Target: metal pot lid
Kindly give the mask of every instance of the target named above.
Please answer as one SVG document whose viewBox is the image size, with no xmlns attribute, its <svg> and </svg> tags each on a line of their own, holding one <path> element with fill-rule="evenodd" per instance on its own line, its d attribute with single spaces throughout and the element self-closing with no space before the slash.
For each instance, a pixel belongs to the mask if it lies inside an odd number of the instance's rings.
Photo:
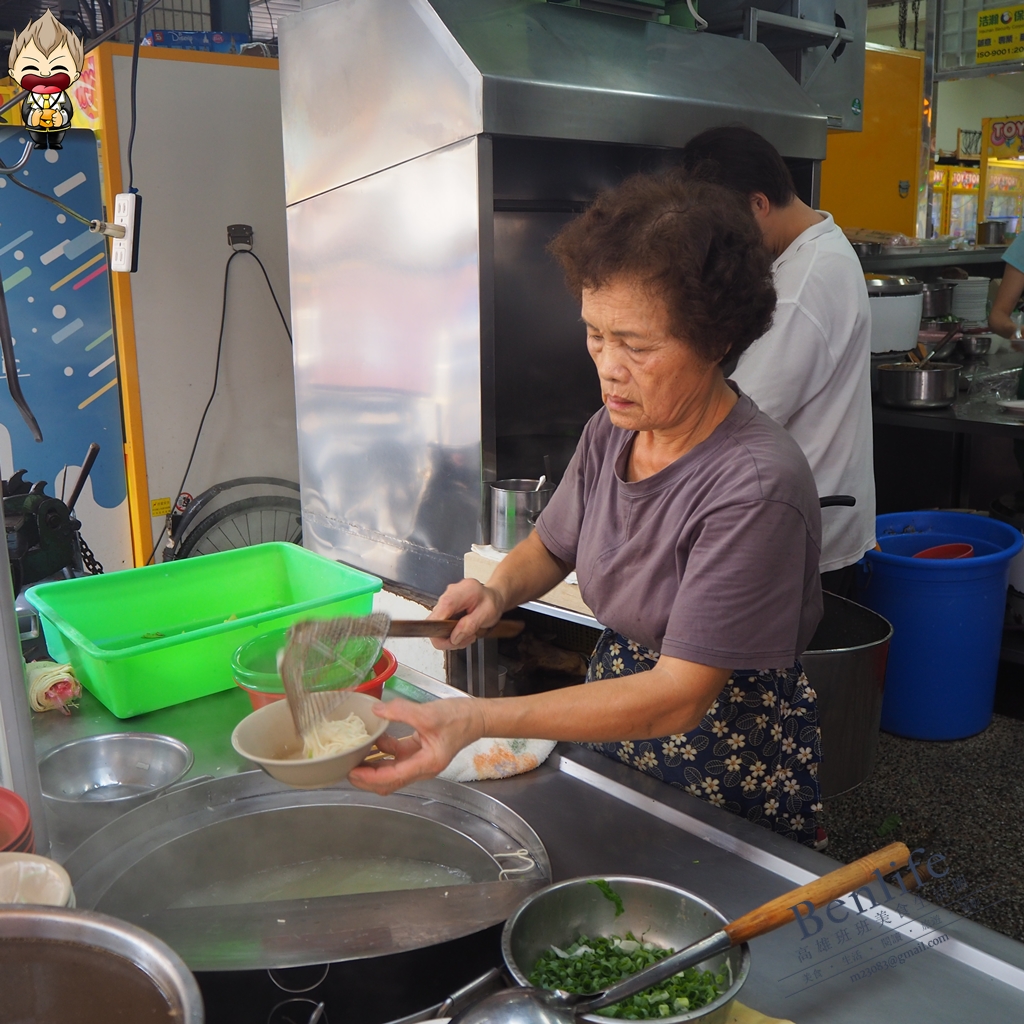
<svg viewBox="0 0 1024 1024">
<path fill-rule="evenodd" d="M 881 296 L 919 294 L 923 292 L 924 286 L 922 282 L 915 278 L 907 276 L 873 274 L 864 276 L 869 296 Z"/>
<path fill-rule="evenodd" d="M 176 950 L 192 970 L 241 970 L 298 966 L 370 957 L 434 945 L 477 932 L 503 921 L 528 894 L 550 881 L 550 863 L 540 838 L 518 814 L 479 790 L 438 780 L 419 783 L 387 798 L 341 786 L 311 791 L 289 790 L 261 772 L 246 772 L 162 797 L 124 815 L 89 838 L 65 862 L 80 906 L 110 913 L 146 928 Z M 387 884 L 349 885 L 353 874 L 385 871 Z"/>
</svg>

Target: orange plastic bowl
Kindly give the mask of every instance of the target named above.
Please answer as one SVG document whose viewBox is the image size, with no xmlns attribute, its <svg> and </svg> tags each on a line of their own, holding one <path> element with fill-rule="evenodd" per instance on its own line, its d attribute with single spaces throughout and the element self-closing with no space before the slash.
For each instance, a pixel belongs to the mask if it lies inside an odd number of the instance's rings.
<svg viewBox="0 0 1024 1024">
<path fill-rule="evenodd" d="M 248 695 L 253 709 L 257 710 L 269 704 L 285 698 L 282 681 L 275 672 L 273 679 L 262 679 L 258 688 L 248 679 L 245 683 L 238 678 L 240 673 L 235 671 L 235 684 Z M 385 682 L 394 675 L 398 665 L 397 658 L 385 648 L 373 668 L 373 676 L 355 688 L 357 692 L 365 693 L 380 700 Z"/>
<path fill-rule="evenodd" d="M 936 559 L 957 559 L 974 557 L 974 546 L 968 543 L 950 543 L 925 549 L 915 554 L 913 558 Z"/>
</svg>

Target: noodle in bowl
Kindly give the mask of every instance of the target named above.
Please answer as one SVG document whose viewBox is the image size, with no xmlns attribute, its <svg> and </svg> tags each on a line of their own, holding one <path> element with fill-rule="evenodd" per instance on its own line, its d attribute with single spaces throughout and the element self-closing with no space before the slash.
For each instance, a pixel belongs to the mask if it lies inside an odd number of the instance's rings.
<svg viewBox="0 0 1024 1024">
<path fill-rule="evenodd" d="M 367 729 L 361 718 L 351 712 L 346 718 L 340 721 L 330 720 L 317 723 L 303 742 L 302 757 L 312 759 L 348 753 L 363 745 L 369 738 Z"/>
<path fill-rule="evenodd" d="M 373 706 L 381 702 L 367 694 L 348 691 L 340 704 L 315 731 L 310 747 L 306 749 L 295 728 L 290 709 L 286 701 L 274 702 L 250 714 L 239 723 L 232 734 L 232 745 L 241 756 L 256 763 L 275 779 L 297 788 L 318 788 L 342 781 L 369 753 L 374 743 L 386 730 L 388 722 L 373 714 Z"/>
</svg>

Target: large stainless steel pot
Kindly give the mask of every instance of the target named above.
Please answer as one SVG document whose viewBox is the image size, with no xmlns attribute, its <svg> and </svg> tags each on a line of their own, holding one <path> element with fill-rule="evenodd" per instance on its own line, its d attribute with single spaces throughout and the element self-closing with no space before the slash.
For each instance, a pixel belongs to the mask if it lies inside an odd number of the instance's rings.
<svg viewBox="0 0 1024 1024">
<path fill-rule="evenodd" d="M 248 772 L 170 794 L 118 818 L 79 847 L 66 862 L 80 906 L 115 914 L 142 925 L 168 942 L 195 971 L 294 967 L 398 953 L 477 933 L 501 921 L 528 894 L 551 878 L 547 855 L 537 834 L 516 813 L 482 792 L 439 780 L 417 784 L 387 798 L 341 786 L 313 791 L 289 790 L 261 772 Z M 384 880 L 361 884 L 379 866 L 389 872 Z"/>
<path fill-rule="evenodd" d="M 978 245 L 1005 245 L 1006 222 L 998 220 L 980 222 L 977 227 L 977 234 L 976 241 Z"/>
<path fill-rule="evenodd" d="M 955 402 L 961 368 L 958 364 L 936 363 L 930 362 L 920 368 L 913 363 L 891 363 L 879 365 L 876 370 L 879 398 L 883 404 L 894 408 L 915 409 L 933 409 L 947 407 Z"/>
<path fill-rule="evenodd" d="M 32 1020 L 36 1024 L 67 1024 L 71 1020 L 133 1021 L 132 1007 L 124 1005 L 125 993 L 118 991 L 118 980 L 128 966 L 117 968 L 116 956 L 140 969 L 165 999 L 175 1024 L 204 1024 L 203 1004 L 197 983 L 179 956 L 163 942 L 135 926 L 105 915 L 78 910 L 35 907 L 9 907 L 0 912 L 0 1019 Z M 47 962 L 45 952 L 32 971 L 37 984 L 45 984 L 45 992 L 32 993 L 22 984 L 18 984 L 12 959 L 19 942 L 23 952 L 26 940 L 74 947 L 74 960 L 82 975 L 97 979 L 91 993 L 77 989 L 61 992 L 61 973 L 54 971 L 51 977 L 39 977 Z M 85 1010 L 81 1000 L 87 1000 L 90 1016 L 80 1016 L 76 1009 Z M 81 985 L 81 978 L 66 977 L 69 984 Z M 52 1013 L 64 1012 L 59 1018 Z"/>
<path fill-rule="evenodd" d="M 555 945 L 563 949 L 582 936 L 623 936 L 627 933 L 678 951 L 718 930 L 729 921 L 716 908 L 686 890 L 658 880 L 628 876 L 608 875 L 569 879 L 547 887 L 527 898 L 507 921 L 502 936 L 502 953 L 509 972 L 520 986 L 529 986 L 528 976 L 541 953 Z M 716 971 L 726 965 L 732 984 L 715 1001 L 700 1009 L 660 1019 L 670 1024 L 722 1024 L 732 1018 L 731 1007 L 746 979 L 750 966 L 749 947 L 745 944 L 711 958 L 701 967 Z M 591 882 L 604 879 L 622 899 L 623 911 L 617 914 L 617 908 Z M 578 1018 L 591 1024 L 608 1024 L 608 1017 L 591 1013 Z"/>
<path fill-rule="evenodd" d="M 865 275 L 871 313 L 871 352 L 876 353 L 907 351 L 915 346 L 922 316 L 923 296 L 923 284 L 915 278 L 889 275 Z"/>
<path fill-rule="evenodd" d="M 829 798 L 854 788 L 870 777 L 876 758 L 888 652 L 893 630 L 889 622 L 872 611 L 844 598 L 825 592 L 824 597 L 824 616 L 801 659 L 804 670 L 817 696 L 823 754 L 819 778 L 823 798 Z"/>
<path fill-rule="evenodd" d="M 497 550 L 507 552 L 529 536 L 540 513 L 544 508 L 554 491 L 554 485 L 546 484 L 538 489 L 539 479 L 506 479 L 491 483 L 491 543 Z"/>
<path fill-rule="evenodd" d="M 951 315 L 954 285 L 948 282 L 934 282 L 923 284 L 922 319 L 929 319 L 943 317 Z"/>
</svg>

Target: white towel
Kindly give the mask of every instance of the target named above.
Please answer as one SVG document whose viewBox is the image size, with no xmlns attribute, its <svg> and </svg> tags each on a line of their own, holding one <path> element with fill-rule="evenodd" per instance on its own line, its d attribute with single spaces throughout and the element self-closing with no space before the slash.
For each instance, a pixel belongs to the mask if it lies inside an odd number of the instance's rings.
<svg viewBox="0 0 1024 1024">
<path fill-rule="evenodd" d="M 544 762 L 554 749 L 555 741 L 528 739 L 503 739 L 483 738 L 462 749 L 453 759 L 446 769 L 440 773 L 439 777 L 448 781 L 465 782 L 504 778 L 528 772 Z"/>
</svg>

